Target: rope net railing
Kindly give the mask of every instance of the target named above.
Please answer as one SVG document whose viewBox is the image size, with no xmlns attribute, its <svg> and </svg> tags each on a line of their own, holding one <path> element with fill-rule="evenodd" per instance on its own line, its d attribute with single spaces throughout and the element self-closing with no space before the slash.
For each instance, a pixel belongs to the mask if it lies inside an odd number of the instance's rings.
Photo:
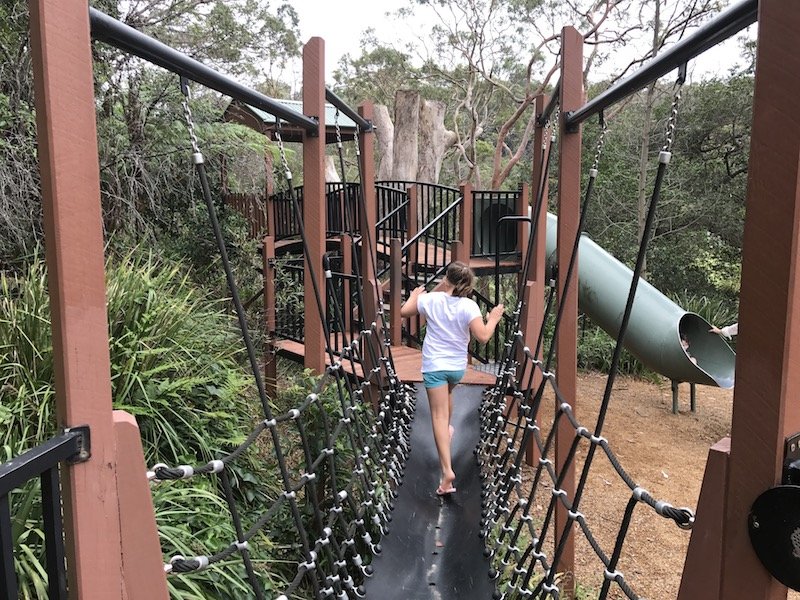
<svg viewBox="0 0 800 600">
<path fill-rule="evenodd" d="M 495 386 L 488 390 L 481 407 L 481 440 L 476 451 L 481 467 L 483 480 L 481 532 L 492 564 L 491 576 L 498 578 L 497 598 L 560 598 L 564 585 L 574 590 L 575 574 L 562 571 L 561 560 L 580 532 L 602 571 L 598 597 L 640 598 L 619 566 L 636 509 L 644 506 L 683 529 L 691 529 L 695 516 L 690 508 L 678 508 L 653 496 L 626 471 L 603 432 L 626 333 L 667 165 L 670 160 L 682 80 L 678 81 L 666 130 L 666 141 L 662 149 L 633 276 L 599 410 L 594 424 L 582 423 L 574 413 L 575 399 L 564 396 L 555 376 L 555 340 L 565 315 L 563 294 L 548 293 L 542 327 L 535 339 L 526 339 L 520 328 L 522 295 L 513 314 L 515 332 L 506 340 L 502 363 Z M 628 492 L 628 500 L 617 525 L 611 525 L 611 508 L 606 506 L 598 524 L 581 512 L 581 502 L 589 491 L 595 456 L 606 458 L 611 468 Z M 601 129 L 580 212 L 579 224 L 569 260 L 562 289 L 568 289 L 575 273 L 579 242 L 598 171 L 606 127 L 601 114 Z M 533 212 L 532 247 L 537 230 L 536 224 L 544 215 L 541 181 Z M 527 451 L 534 455 L 530 481 L 525 481 L 523 463 Z M 554 327 L 550 345 L 545 353 L 545 329 L 548 320 Z M 543 180 L 546 180 L 550 158 L 543 155 Z M 568 447 L 566 454 L 556 455 L 556 446 Z M 574 488 L 573 472 L 578 475 L 573 494 L 567 493 Z M 596 533 L 600 524 L 604 535 Z"/>
<path fill-rule="evenodd" d="M 371 574 L 370 556 L 380 552 L 379 537 L 386 533 L 394 498 L 403 473 L 414 401 L 413 390 L 398 380 L 388 348 L 388 339 L 379 322 L 372 322 L 362 328 L 360 335 L 344 339 L 335 352 L 326 335 L 328 365 L 309 393 L 297 404 L 279 412 L 273 398 L 269 398 L 223 238 L 195 132 L 187 81 L 182 80 L 183 108 L 192 148 L 192 155 L 260 401 L 262 415 L 243 442 L 215 460 L 200 465 L 155 465 L 147 475 L 152 484 L 181 485 L 178 481 L 200 476 L 216 477 L 237 535 L 230 544 L 211 553 L 191 557 L 175 555 L 163 567 L 171 575 L 195 572 L 240 555 L 246 577 L 256 599 L 266 595 L 253 561 L 251 544 L 261 531 L 270 530 L 278 521 L 291 523 L 296 573 L 278 598 L 302 597 L 346 599 L 363 596 L 363 579 Z M 233 491 L 237 458 L 254 451 L 272 468 L 280 490 L 251 522 L 245 523 Z M 341 333 L 345 330 L 341 304 L 342 293 L 333 283 L 328 256 L 322 265 L 308 264 L 317 305 L 307 307 L 305 318 L 314 318 L 315 308 L 328 335 L 333 322 Z M 278 133 L 288 192 L 304 244 L 305 257 L 309 255 L 299 207 Z M 319 289 L 314 275 L 320 267 L 325 273 L 325 289 Z M 355 223 L 350 213 L 347 222 Z"/>
</svg>

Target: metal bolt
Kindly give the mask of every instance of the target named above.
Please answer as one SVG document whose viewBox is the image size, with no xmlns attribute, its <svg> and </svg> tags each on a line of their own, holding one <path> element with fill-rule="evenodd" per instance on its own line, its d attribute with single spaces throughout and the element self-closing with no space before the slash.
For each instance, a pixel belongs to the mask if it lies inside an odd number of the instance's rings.
<svg viewBox="0 0 800 600">
<path fill-rule="evenodd" d="M 760 526 L 759 522 L 755 519 L 753 519 L 753 523 L 752 524 L 754 529 L 758 529 Z"/>
<path fill-rule="evenodd" d="M 79 454 L 79 458 L 81 461 L 85 461 L 89 459 L 90 456 L 88 451 L 84 450 L 81 450 Z"/>
<path fill-rule="evenodd" d="M 796 450 L 797 446 L 797 444 L 793 442 L 790 447 L 790 449 L 793 453 Z"/>
</svg>

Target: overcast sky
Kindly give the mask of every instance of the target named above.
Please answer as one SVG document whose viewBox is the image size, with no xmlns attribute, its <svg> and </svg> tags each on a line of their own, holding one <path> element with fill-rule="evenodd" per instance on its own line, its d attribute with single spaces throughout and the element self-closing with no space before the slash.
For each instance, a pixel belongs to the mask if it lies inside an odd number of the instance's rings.
<svg viewBox="0 0 800 600">
<path fill-rule="evenodd" d="M 301 35 L 303 43 L 313 36 L 324 37 L 326 53 L 325 57 L 326 77 L 330 85 L 334 84 L 332 75 L 344 53 L 359 56 L 362 32 L 371 27 L 375 29 L 377 38 L 388 43 L 413 41 L 420 32 L 423 15 L 419 16 L 416 32 L 412 23 L 387 17 L 387 14 L 409 5 L 409 0 L 289 0 L 299 14 Z M 690 66 L 691 79 L 725 74 L 738 55 L 739 47 L 735 37 L 697 58 Z M 289 78 L 294 79 L 293 84 L 299 88 L 301 75 L 299 64 Z M 612 64 L 604 75 L 618 72 Z"/>
</svg>

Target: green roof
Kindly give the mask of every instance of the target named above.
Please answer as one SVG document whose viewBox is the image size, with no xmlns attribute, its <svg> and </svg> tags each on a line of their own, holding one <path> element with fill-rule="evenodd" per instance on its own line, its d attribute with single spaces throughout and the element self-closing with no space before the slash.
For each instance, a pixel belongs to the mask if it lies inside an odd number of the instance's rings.
<svg viewBox="0 0 800 600">
<path fill-rule="evenodd" d="M 250 105 L 246 105 L 261 121 L 268 124 L 276 122 L 275 116 L 262 110 Z M 332 104 L 326 103 L 325 108 L 326 108 L 325 119 L 326 127 L 334 127 L 336 116 L 336 108 Z M 276 99 L 277 102 L 296 112 L 302 113 L 302 101 L 281 99 Z M 356 123 L 346 115 L 340 111 L 338 119 L 339 126 L 344 129 L 356 129 Z"/>
</svg>

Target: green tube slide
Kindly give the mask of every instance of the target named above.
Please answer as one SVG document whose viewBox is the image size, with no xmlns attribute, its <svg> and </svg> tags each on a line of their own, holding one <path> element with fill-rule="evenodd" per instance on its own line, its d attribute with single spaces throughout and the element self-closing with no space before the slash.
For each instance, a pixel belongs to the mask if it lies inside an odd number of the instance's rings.
<svg viewBox="0 0 800 600">
<path fill-rule="evenodd" d="M 718 335 L 709 333 L 710 324 L 698 315 L 684 310 L 643 279 L 639 283 L 624 343 L 625 348 L 651 369 L 675 381 L 731 388 L 734 384 L 735 354 L 728 344 Z M 579 308 L 616 340 L 627 300 L 633 272 L 583 233 L 580 241 L 578 262 Z M 546 246 L 548 267 L 552 268 L 556 261 L 557 217 L 548 213 Z M 684 348 L 683 338 L 688 344 L 688 348 Z"/>
</svg>

